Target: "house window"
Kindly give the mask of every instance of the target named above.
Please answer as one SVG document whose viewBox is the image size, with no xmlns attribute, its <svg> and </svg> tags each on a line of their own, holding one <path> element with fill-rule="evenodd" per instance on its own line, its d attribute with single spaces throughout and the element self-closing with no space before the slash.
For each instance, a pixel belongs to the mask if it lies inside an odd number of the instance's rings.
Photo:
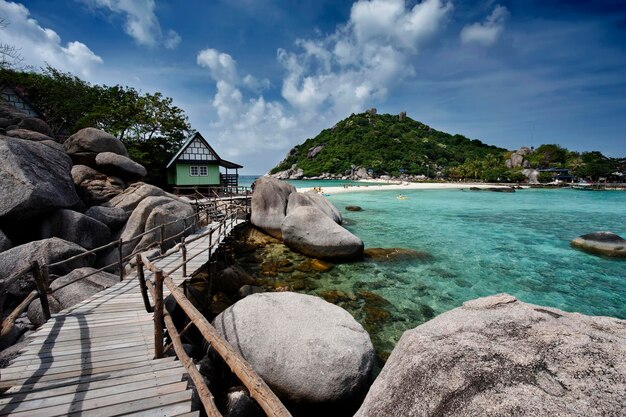
<svg viewBox="0 0 626 417">
<path fill-rule="evenodd" d="M 190 176 L 208 176 L 208 167 L 206 166 L 199 166 L 193 165 L 191 166 L 190 167 Z"/>
</svg>

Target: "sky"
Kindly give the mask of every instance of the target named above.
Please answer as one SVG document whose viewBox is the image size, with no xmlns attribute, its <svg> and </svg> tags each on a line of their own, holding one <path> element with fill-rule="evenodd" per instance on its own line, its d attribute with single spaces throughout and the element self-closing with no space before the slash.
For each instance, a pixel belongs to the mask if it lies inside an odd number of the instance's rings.
<svg viewBox="0 0 626 417">
<path fill-rule="evenodd" d="M 0 42 L 20 47 L 24 62 L 38 68 L 48 64 L 96 84 L 127 85 L 148 93 L 161 92 L 174 99 L 174 104 L 184 109 L 193 128 L 201 132 L 222 158 L 244 165 L 243 174 L 263 174 L 283 159 L 289 149 L 350 115 L 374 107 L 381 113 L 396 114 L 405 110 L 408 116 L 439 130 L 511 149 L 554 142 L 575 151 L 598 150 L 611 157 L 626 157 L 626 0 L 569 1 L 521 0 L 513 1 L 409 0 L 184 0 L 35 0 L 19 2 L 0 0 L 0 17 L 10 24 L 0 31 Z"/>
</svg>

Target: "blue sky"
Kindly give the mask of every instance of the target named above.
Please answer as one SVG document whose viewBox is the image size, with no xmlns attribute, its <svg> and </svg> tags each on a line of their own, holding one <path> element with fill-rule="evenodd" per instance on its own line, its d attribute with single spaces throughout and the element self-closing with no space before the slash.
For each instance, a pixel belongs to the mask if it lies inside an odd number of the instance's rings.
<svg viewBox="0 0 626 417">
<path fill-rule="evenodd" d="M 599 150 L 609 156 L 626 156 L 626 1 L 457 1 L 434 0 L 282 1 L 260 0 L 173 1 L 129 0 L 36 0 L 20 2 L 0 1 L 0 15 L 11 24 L 0 32 L 0 41 L 19 46 L 27 64 L 43 66 L 45 62 L 94 83 L 129 85 L 146 92 L 162 91 L 187 112 L 193 127 L 203 134 L 223 158 L 245 165 L 243 173 L 262 174 L 275 165 L 294 146 L 353 113 L 375 106 L 381 114 L 407 111 L 409 116 L 442 131 L 461 134 L 510 149 L 553 142 L 577 151 Z"/>
</svg>

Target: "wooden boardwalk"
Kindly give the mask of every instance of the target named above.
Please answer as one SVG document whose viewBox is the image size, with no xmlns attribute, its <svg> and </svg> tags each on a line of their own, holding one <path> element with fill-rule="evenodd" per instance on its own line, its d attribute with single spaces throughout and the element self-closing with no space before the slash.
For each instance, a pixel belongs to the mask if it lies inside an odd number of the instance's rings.
<svg viewBox="0 0 626 417">
<path fill-rule="evenodd" d="M 52 316 L 50 320 L 27 338 L 30 342 L 17 358 L 6 368 L 0 370 L 0 388 L 7 389 L 0 397 L 0 416 L 42 416 L 49 417 L 66 415 L 99 416 L 129 415 L 136 416 L 198 416 L 199 412 L 191 412 L 192 392 L 188 383 L 185 369 L 174 356 L 155 360 L 153 314 L 145 311 L 136 272 L 134 271 L 121 282 L 72 307 Z M 187 271 L 190 275 L 209 260 L 209 240 L 216 242 L 220 237 L 216 231 L 187 245 L 187 260 L 205 251 L 188 263 Z M 182 262 L 180 250 L 154 262 L 158 267 L 168 273 Z M 170 275 L 178 285 L 185 279 L 180 269 Z M 203 228 L 196 233 L 200 235 L 209 229 Z M 146 280 L 153 275 L 146 270 Z"/>
</svg>

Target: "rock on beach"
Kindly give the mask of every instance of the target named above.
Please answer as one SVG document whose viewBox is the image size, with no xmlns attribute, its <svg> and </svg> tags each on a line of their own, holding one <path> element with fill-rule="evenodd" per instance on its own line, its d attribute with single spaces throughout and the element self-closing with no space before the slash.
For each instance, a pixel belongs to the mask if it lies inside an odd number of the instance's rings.
<svg viewBox="0 0 626 417">
<path fill-rule="evenodd" d="M 460 307 L 440 315 L 424 324 L 404 333 L 369 392 L 356 417 L 385 416 L 439 416 L 443 415 L 466 416 L 488 415 L 495 416 L 557 416 L 626 415 L 626 367 L 626 321 L 607 317 L 595 317 L 524 303 L 506 293 L 466 302 Z"/>
</svg>

